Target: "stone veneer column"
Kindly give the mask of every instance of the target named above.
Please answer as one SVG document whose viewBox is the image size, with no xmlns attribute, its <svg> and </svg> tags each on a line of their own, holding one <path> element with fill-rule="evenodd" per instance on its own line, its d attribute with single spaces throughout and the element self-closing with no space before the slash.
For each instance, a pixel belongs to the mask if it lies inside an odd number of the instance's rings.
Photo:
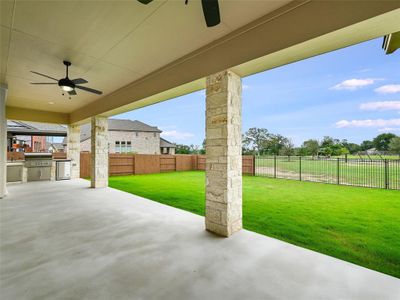
<svg viewBox="0 0 400 300">
<path fill-rule="evenodd" d="M 67 158 L 72 160 L 71 161 L 71 179 L 75 179 L 80 178 L 80 126 L 78 125 L 68 125 L 67 136 Z"/>
<path fill-rule="evenodd" d="M 108 118 L 100 116 L 95 116 L 91 118 L 91 187 L 95 188 L 104 187 L 108 186 L 108 125 Z"/>
<path fill-rule="evenodd" d="M 206 195 L 206 229 L 219 235 L 228 237 L 242 228 L 242 166 L 241 117 L 241 77 L 230 71 L 224 71 L 207 77 L 206 82 Z"/>
<path fill-rule="evenodd" d="M 7 168 L 6 164 L 7 160 L 7 128 L 6 111 L 6 107 L 7 87 L 0 84 L 0 198 L 6 197 L 7 193 L 6 183 L 7 179 Z"/>
</svg>

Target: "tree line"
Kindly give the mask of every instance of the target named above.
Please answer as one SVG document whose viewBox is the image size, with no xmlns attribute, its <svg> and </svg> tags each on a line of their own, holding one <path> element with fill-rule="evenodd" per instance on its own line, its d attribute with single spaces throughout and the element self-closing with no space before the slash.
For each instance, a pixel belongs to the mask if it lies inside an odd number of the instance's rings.
<svg viewBox="0 0 400 300">
<path fill-rule="evenodd" d="M 380 152 L 388 152 L 400 155 L 400 137 L 392 133 L 384 133 L 377 135 L 373 140 L 365 140 L 360 144 L 352 143 L 345 139 L 340 140 L 326 135 L 322 140 L 312 139 L 307 140 L 299 147 L 295 147 L 291 139 L 279 134 L 274 134 L 263 128 L 252 127 L 243 134 L 242 141 L 242 153 L 246 155 L 282 155 L 319 156 L 338 156 L 350 154 L 355 154 L 373 149 Z M 184 145 L 180 144 L 176 145 L 176 154 L 205 154 L 205 139 L 202 146 L 190 145 Z"/>
</svg>

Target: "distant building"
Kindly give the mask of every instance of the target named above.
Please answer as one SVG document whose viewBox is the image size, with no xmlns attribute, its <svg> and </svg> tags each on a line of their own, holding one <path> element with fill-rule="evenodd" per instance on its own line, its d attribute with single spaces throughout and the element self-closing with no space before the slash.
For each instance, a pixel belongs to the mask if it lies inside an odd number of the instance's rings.
<svg viewBox="0 0 400 300">
<path fill-rule="evenodd" d="M 30 152 L 49 152 L 49 146 L 52 142 L 52 137 L 61 137 L 66 136 L 67 132 L 66 126 L 57 124 L 53 124 L 33 122 L 21 121 L 7 120 L 7 151 Z"/>
<path fill-rule="evenodd" d="M 155 127 L 136 120 L 108 119 L 108 129 L 109 153 L 127 153 L 150 154 L 175 154 L 175 145 L 164 139 L 160 138 L 160 134 L 162 131 Z M 81 151 L 91 152 L 91 124 L 86 124 L 81 126 Z M 64 146 L 66 146 L 66 138 L 64 141 Z"/>
<path fill-rule="evenodd" d="M 160 137 L 161 130 L 154 126 L 151 126 L 139 121 L 115 119 L 108 119 L 109 130 L 108 134 L 109 142 L 109 153 L 127 153 L 150 154 L 175 154 L 176 145 Z M 14 151 L 39 152 L 66 152 L 67 140 L 64 138 L 62 143 L 53 142 L 52 136 L 64 137 L 67 135 L 67 127 L 63 125 L 31 122 L 7 120 L 7 151 Z M 91 124 L 86 124 L 81 126 L 81 151 L 91 151 Z"/>
</svg>

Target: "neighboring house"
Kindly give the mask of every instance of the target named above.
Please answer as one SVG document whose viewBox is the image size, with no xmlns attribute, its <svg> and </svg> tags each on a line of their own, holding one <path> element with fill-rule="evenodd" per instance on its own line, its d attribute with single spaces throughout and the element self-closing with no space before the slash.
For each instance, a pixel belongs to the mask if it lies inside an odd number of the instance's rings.
<svg viewBox="0 0 400 300">
<path fill-rule="evenodd" d="M 47 143 L 47 146 L 48 152 L 64 152 L 64 144 L 62 143 Z"/>
<path fill-rule="evenodd" d="M 167 154 L 174 155 L 175 153 L 175 151 L 176 145 L 162 138 L 160 138 L 160 150 L 161 154 Z"/>
<path fill-rule="evenodd" d="M 22 121 L 7 120 L 7 151 L 17 151 L 40 152 L 49 152 L 49 141 L 53 139 L 49 137 L 62 137 L 67 135 L 67 129 L 65 125 L 43 123 Z"/>
<path fill-rule="evenodd" d="M 365 154 L 372 155 L 376 154 L 379 152 L 375 149 L 377 148 L 371 148 L 365 151 L 367 153 Z"/>
<path fill-rule="evenodd" d="M 163 151 L 168 151 L 169 154 L 175 154 L 175 145 L 161 138 L 160 137 L 161 130 L 156 127 L 148 125 L 140 121 L 134 120 L 108 119 L 108 126 L 109 153 L 127 153 L 150 154 L 159 154 Z M 81 151 L 91 151 L 91 124 L 86 124 L 81 126 Z M 66 146 L 66 138 L 64 141 L 64 146 Z"/>
</svg>

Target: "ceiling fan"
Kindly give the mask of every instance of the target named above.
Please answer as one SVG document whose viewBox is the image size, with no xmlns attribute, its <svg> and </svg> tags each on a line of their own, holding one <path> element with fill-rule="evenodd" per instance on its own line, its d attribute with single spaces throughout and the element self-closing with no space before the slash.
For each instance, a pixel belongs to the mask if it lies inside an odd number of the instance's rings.
<svg viewBox="0 0 400 300">
<path fill-rule="evenodd" d="M 218 0 L 202 0 L 202 7 L 207 27 L 212 27 L 218 25 L 220 22 L 220 13 L 219 9 Z M 146 5 L 153 1 L 154 0 L 137 0 L 141 3 Z M 185 4 L 187 4 L 189 0 L 185 0 Z"/>
<path fill-rule="evenodd" d="M 68 69 L 70 65 L 71 67 L 71 62 L 67 61 L 63 61 L 63 63 L 66 67 L 66 74 L 65 78 L 59 79 L 59 80 L 50 76 L 38 72 L 32 71 L 30 72 L 47 78 L 55 81 L 57 82 L 44 82 L 32 83 L 30 84 L 39 85 L 53 85 L 58 84 L 62 90 L 63 92 L 67 92 L 70 96 L 77 95 L 75 89 L 79 89 L 85 91 L 100 95 L 102 94 L 102 92 L 94 89 L 83 86 L 77 85 L 79 84 L 83 84 L 88 83 L 88 81 L 82 78 L 78 78 L 72 80 L 68 78 Z"/>
</svg>

